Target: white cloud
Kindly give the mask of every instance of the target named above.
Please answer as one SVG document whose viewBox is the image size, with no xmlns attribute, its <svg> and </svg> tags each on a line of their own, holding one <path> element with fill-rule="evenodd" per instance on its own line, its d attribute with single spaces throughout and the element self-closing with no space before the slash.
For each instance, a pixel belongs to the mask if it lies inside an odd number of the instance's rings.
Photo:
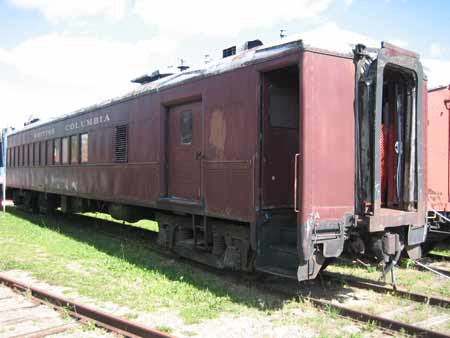
<svg viewBox="0 0 450 338">
<path fill-rule="evenodd" d="M 8 0 L 15 6 L 27 9 L 34 9 L 38 10 L 48 19 L 53 22 L 58 22 L 70 19 L 100 16 L 115 20 L 123 18 L 126 12 L 127 4 L 127 0 L 54 0 Z"/>
<path fill-rule="evenodd" d="M 353 2 L 353 0 L 344 0 L 344 3 L 348 6 L 350 6 Z"/>
<path fill-rule="evenodd" d="M 424 66 L 424 70 L 428 77 L 428 87 L 431 88 L 442 85 L 446 85 L 450 84 L 450 61 L 445 61 L 433 59 L 426 59 L 422 61 Z"/>
<path fill-rule="evenodd" d="M 298 20 L 317 17 L 330 7 L 334 0 L 286 0 L 281 2 L 271 1 L 253 1 L 231 0 L 224 2 L 213 2 L 209 0 L 201 0 L 188 2 L 179 0 L 166 0 L 155 3 L 147 0 L 135 0 L 133 12 L 142 18 L 146 23 L 163 31 L 186 35 L 199 33 L 214 36 L 220 36 L 233 35 L 247 28 L 267 27 L 281 21 Z"/>
<path fill-rule="evenodd" d="M 95 38 L 69 36 L 62 34 L 51 34 L 28 40 L 11 49 L 0 49 L 0 69 L 5 69 L 12 76 L 0 78 L 0 91 L 2 95 L 0 110 L 9 112 L 11 117 L 21 121 L 32 113 L 42 117 L 69 112 L 82 107 L 123 93 L 132 88 L 131 79 L 151 70 L 158 65 L 166 65 L 173 57 L 176 46 L 173 41 L 163 38 L 139 41 L 135 43 L 107 40 Z"/>
<path fill-rule="evenodd" d="M 175 42 L 162 38 L 157 38 L 150 40 L 144 40 L 133 43 L 87 37 L 73 37 L 62 34 L 52 34 L 28 40 L 10 50 L 0 50 L 0 60 L 14 66 L 24 74 L 31 75 L 53 83 L 84 85 L 93 79 L 97 80 L 104 79 L 129 77 L 151 65 L 163 62 L 167 55 L 171 55 L 175 48 Z"/>
<path fill-rule="evenodd" d="M 379 41 L 365 35 L 343 29 L 333 22 L 329 22 L 317 28 L 297 35 L 299 38 L 303 39 L 306 44 L 310 44 L 314 46 L 334 51 L 343 52 L 348 51 L 348 47 L 357 44 L 364 44 L 369 47 L 379 47 Z"/>
</svg>

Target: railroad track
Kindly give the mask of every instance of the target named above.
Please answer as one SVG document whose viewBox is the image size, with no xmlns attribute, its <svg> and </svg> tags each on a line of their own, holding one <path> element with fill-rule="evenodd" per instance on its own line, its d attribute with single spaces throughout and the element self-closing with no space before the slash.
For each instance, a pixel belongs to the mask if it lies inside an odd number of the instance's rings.
<svg viewBox="0 0 450 338">
<path fill-rule="evenodd" d="M 82 323 L 90 322 L 119 336 L 135 338 L 139 337 L 150 338 L 174 338 L 174 337 L 151 328 L 108 313 L 61 296 L 43 289 L 31 286 L 6 276 L 0 273 L 0 283 L 10 288 L 15 291 L 25 295 L 36 304 L 41 304 L 49 306 L 62 313 L 66 316 L 69 315 L 73 318 Z M 67 324 L 58 323 L 57 325 L 20 335 L 20 337 L 37 338 L 61 333 L 73 328 L 75 324 L 74 322 Z M 21 317 L 15 320 L 21 320 Z"/>
<path fill-rule="evenodd" d="M 450 256 L 447 256 L 438 254 L 428 253 L 426 256 L 419 260 L 415 261 L 414 268 L 421 270 L 427 270 L 437 274 L 442 277 L 450 279 Z"/>
<path fill-rule="evenodd" d="M 434 331 L 429 328 L 419 326 L 378 315 L 365 311 L 355 309 L 326 299 L 302 292 L 304 284 L 300 287 L 296 281 L 283 279 L 277 283 L 273 283 L 276 277 L 270 276 L 266 282 L 259 279 L 251 278 L 251 284 L 258 290 L 284 298 L 297 299 L 306 299 L 317 308 L 328 311 L 333 310 L 339 315 L 355 321 L 374 324 L 386 331 L 406 333 L 417 337 L 450 338 L 450 334 Z M 321 273 L 322 281 L 328 281 L 338 284 L 344 281 L 346 285 L 359 289 L 371 290 L 377 293 L 403 298 L 416 303 L 439 308 L 450 308 L 450 300 L 438 297 L 409 292 L 401 289 L 397 289 L 371 281 L 340 275 L 328 273 Z M 73 215 L 72 220 L 78 221 L 82 219 L 85 226 L 91 221 L 98 231 L 108 236 L 124 239 L 131 239 L 139 242 L 149 247 L 155 252 L 169 259 L 188 261 L 172 253 L 159 249 L 156 245 L 156 234 L 150 231 L 122 224 L 80 215 Z M 190 265 L 207 272 L 212 273 L 237 284 L 248 286 L 249 280 L 244 278 L 239 274 L 221 271 L 189 260 Z M 438 318 L 442 321 L 450 321 L 450 314 L 448 318 Z M 320 283 L 319 280 L 312 283 Z"/>
</svg>

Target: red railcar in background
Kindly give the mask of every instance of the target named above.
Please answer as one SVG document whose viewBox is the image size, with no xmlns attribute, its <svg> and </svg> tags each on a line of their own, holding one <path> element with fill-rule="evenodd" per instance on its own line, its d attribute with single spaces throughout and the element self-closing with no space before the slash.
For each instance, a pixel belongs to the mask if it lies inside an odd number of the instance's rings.
<svg viewBox="0 0 450 338">
<path fill-rule="evenodd" d="M 418 256 L 426 233 L 426 182 L 424 174 L 425 90 L 421 63 L 417 55 L 388 44 L 376 49 L 358 45 L 353 49 L 333 51 L 298 40 L 282 41 L 277 44 L 247 49 L 235 55 L 228 50 L 221 61 L 176 74 L 152 74 L 140 88 L 122 97 L 72 113 L 52 121 L 32 125 L 8 137 L 8 173 L 9 191 L 17 203 L 35 210 L 50 211 L 60 207 L 65 213 L 99 210 L 111 213 L 115 218 L 134 221 L 145 217 L 159 221 L 159 244 L 187 257 L 218 267 L 240 270 L 257 270 L 296 277 L 300 280 L 314 278 L 327 260 L 341 255 L 345 247 L 352 255 L 367 253 L 384 260 L 387 265 L 395 262 L 403 248 L 411 255 Z"/>
<path fill-rule="evenodd" d="M 428 132 L 427 144 L 428 152 L 427 166 L 428 178 L 428 204 L 429 210 L 430 240 L 434 241 L 450 235 L 450 173 L 449 169 L 450 159 L 450 122 L 449 118 L 450 108 L 450 86 L 441 86 L 428 91 L 428 122 L 427 126 Z"/>
</svg>

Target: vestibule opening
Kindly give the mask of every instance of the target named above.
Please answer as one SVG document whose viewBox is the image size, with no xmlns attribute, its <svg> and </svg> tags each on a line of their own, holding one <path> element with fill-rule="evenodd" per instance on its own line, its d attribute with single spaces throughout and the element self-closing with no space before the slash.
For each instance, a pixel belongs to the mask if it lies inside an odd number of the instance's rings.
<svg viewBox="0 0 450 338">
<path fill-rule="evenodd" d="M 384 71 L 380 143 L 381 177 L 381 207 L 404 210 L 413 210 L 417 208 L 417 145 L 417 115 L 416 111 L 417 83 L 415 74 L 396 67 L 387 65 Z"/>
<path fill-rule="evenodd" d="M 299 69 L 297 65 L 287 67 L 262 73 L 262 91 L 261 102 L 262 106 L 261 139 L 262 154 L 261 159 L 261 203 L 264 214 L 264 221 L 258 230 L 258 250 L 260 254 L 257 256 L 256 265 L 259 270 L 286 276 L 295 277 L 298 265 L 297 234 L 297 216 L 294 206 L 296 155 L 299 151 Z"/>
<path fill-rule="evenodd" d="M 262 126 L 262 205 L 264 209 L 294 209 L 294 188 L 295 156 L 299 148 L 299 69 L 297 65 L 291 66 L 263 73 L 263 91 L 262 102 L 263 112 L 262 117 L 263 121 Z"/>
</svg>

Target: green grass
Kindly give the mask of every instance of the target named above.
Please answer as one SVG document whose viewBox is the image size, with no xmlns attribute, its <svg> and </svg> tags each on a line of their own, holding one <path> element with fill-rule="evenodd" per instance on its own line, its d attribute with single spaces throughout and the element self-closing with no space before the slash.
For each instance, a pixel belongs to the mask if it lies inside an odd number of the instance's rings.
<svg viewBox="0 0 450 338">
<path fill-rule="evenodd" d="M 448 239 L 446 240 L 441 242 L 437 244 L 435 248 L 430 252 L 433 253 L 446 256 L 450 256 L 450 240 Z"/>
<path fill-rule="evenodd" d="M 174 310 L 188 323 L 215 317 L 222 312 L 239 312 L 252 309 L 260 309 L 259 300 L 262 296 L 251 288 L 240 288 L 224 283 L 219 277 L 193 269 L 188 265 L 161 258 L 142 242 L 138 243 L 136 239 L 111 235 L 114 231 L 114 223 L 107 224 L 111 228 L 109 233 L 98 231 L 98 220 L 76 215 L 48 217 L 29 215 L 18 210 L 0 217 L 0 270 L 18 269 L 30 272 L 34 277 L 52 284 L 72 288 L 82 295 L 103 301 L 110 301 L 141 311 Z M 273 299 L 264 299 L 264 304 L 274 304 Z"/>
</svg>

